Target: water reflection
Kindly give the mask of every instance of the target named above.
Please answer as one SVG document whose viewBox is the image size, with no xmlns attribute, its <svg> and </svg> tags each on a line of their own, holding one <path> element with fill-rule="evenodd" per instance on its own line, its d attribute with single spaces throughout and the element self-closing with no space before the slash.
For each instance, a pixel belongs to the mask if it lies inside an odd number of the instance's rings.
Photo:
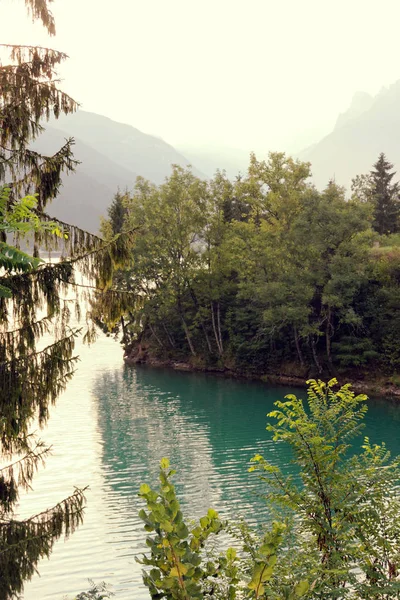
<svg viewBox="0 0 400 600">
<path fill-rule="evenodd" d="M 279 447 L 271 443 L 269 434 L 265 430 L 265 414 L 271 407 L 276 395 L 266 394 L 263 386 L 205 377 L 197 374 L 186 374 L 141 368 L 126 368 L 123 373 L 104 374 L 96 381 L 94 392 L 98 400 L 98 424 L 103 440 L 104 479 L 123 496 L 131 497 L 143 480 L 156 483 L 159 459 L 167 455 L 178 472 L 176 482 L 186 513 L 192 515 L 199 515 L 211 505 L 223 512 L 232 511 L 238 516 L 251 517 L 254 513 L 254 492 L 259 488 L 258 479 L 247 472 L 248 461 L 257 451 L 270 455 L 276 453 Z M 281 454 L 278 462 L 285 462 L 285 456 Z M 116 481 L 115 474 L 118 470 L 119 476 Z"/>
<path fill-rule="evenodd" d="M 159 462 L 163 456 L 170 456 L 174 465 L 179 465 L 180 475 L 186 482 L 186 486 L 190 492 L 185 494 L 189 508 L 196 506 L 201 510 L 220 498 L 220 489 L 214 487 L 212 492 L 209 483 L 209 478 L 215 475 L 208 429 L 206 425 L 193 423 L 188 416 L 181 412 L 181 399 L 167 391 L 140 381 L 140 376 L 134 371 L 128 372 L 105 374 L 95 383 L 94 392 L 99 402 L 98 425 L 103 441 L 103 452 L 102 456 L 105 480 L 110 482 L 111 487 L 123 497 L 128 497 L 131 504 L 132 494 L 136 495 L 140 484 L 144 481 L 156 482 Z"/>
</svg>

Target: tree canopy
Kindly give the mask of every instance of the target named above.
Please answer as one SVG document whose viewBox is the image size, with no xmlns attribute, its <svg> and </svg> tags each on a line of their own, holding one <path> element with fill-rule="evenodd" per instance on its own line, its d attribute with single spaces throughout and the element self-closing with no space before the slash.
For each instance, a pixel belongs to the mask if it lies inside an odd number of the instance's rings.
<svg viewBox="0 0 400 600">
<path fill-rule="evenodd" d="M 220 171 L 210 181 L 200 181 L 190 170 L 174 167 L 170 177 L 159 187 L 139 177 L 132 192 L 117 195 L 103 231 L 111 237 L 116 230 L 140 227 L 131 251 L 131 267 L 123 275 L 124 286 L 142 300 L 129 310 L 124 321 L 124 341 L 132 360 L 188 361 L 197 368 L 226 369 L 249 375 L 272 375 L 279 373 L 302 377 L 348 373 L 361 378 L 372 370 L 392 376 L 399 364 L 400 348 L 395 340 L 400 334 L 396 314 L 399 256 L 399 242 L 395 234 L 380 235 L 375 227 L 376 201 L 372 176 L 360 177 L 355 183 L 352 197 L 347 199 L 345 190 L 332 181 L 320 192 L 310 182 L 310 165 L 290 158 L 281 153 L 271 153 L 268 160 L 259 160 L 252 154 L 247 172 L 232 182 Z"/>
</svg>

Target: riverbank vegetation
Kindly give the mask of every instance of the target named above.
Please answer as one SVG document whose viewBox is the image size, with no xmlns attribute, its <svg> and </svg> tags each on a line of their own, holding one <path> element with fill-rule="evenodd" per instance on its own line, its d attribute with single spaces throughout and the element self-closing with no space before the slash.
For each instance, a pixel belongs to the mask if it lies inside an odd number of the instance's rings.
<svg viewBox="0 0 400 600">
<path fill-rule="evenodd" d="M 117 282 L 142 300 L 122 323 L 127 352 L 133 362 L 160 361 L 182 361 L 199 368 L 224 369 L 247 375 L 277 374 L 298 375 L 301 379 L 326 373 L 360 378 L 382 374 L 397 384 L 400 370 L 400 321 L 398 315 L 400 266 L 399 205 L 399 185 L 393 182 L 392 166 L 382 154 L 370 174 L 355 178 L 351 198 L 346 198 L 345 190 L 331 181 L 321 193 L 310 182 L 310 165 L 292 159 L 280 153 L 272 153 L 266 162 L 251 156 L 247 173 L 232 182 L 219 171 L 211 181 L 201 181 L 188 170 L 174 166 L 171 176 L 159 187 L 139 177 L 132 193 L 117 193 L 102 230 L 111 237 L 125 228 L 138 227 L 139 232 L 133 247 L 131 269 L 117 275 Z"/>
<path fill-rule="evenodd" d="M 276 444 L 290 444 L 297 474 L 288 475 L 266 457 L 254 456 L 250 471 L 256 471 L 262 479 L 265 491 L 265 510 L 270 518 L 267 529 L 256 531 L 241 523 L 237 525 L 222 520 L 213 508 L 195 524 L 184 520 L 171 478 L 175 475 L 166 458 L 161 461 L 159 489 L 155 490 L 145 483 L 140 488 L 140 495 L 147 507 L 139 512 L 147 534 L 149 553 L 138 560 L 144 565 L 143 580 L 152 598 L 183 600 L 207 598 L 233 599 L 237 598 L 286 600 L 305 599 L 387 600 L 400 597 L 399 569 L 400 563 L 400 506 L 398 492 L 400 469 L 399 459 L 391 457 L 384 444 L 376 445 L 366 438 L 352 446 L 352 441 L 360 436 L 367 407 L 365 395 L 355 396 L 348 384 L 338 389 L 336 379 L 327 384 L 311 379 L 306 403 L 292 395 L 276 403 L 276 410 L 270 413 L 267 428 L 271 433 Z M 214 551 L 207 541 L 223 532 L 235 541 L 225 552 Z"/>
</svg>

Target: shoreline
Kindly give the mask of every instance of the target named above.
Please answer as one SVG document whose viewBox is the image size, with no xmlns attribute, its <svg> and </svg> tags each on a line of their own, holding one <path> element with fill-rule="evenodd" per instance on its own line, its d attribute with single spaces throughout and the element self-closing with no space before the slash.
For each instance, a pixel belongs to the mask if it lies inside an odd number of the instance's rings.
<svg viewBox="0 0 400 600">
<path fill-rule="evenodd" d="M 282 385 L 292 387 L 303 388 L 307 388 L 306 379 L 317 378 L 313 375 L 307 376 L 302 376 L 293 374 L 277 373 L 264 373 L 260 375 L 238 371 L 224 367 L 210 367 L 202 365 L 194 365 L 189 362 L 151 357 L 124 355 L 124 363 L 129 366 L 141 365 L 154 368 L 163 368 L 183 372 L 202 373 L 217 376 L 224 378 L 230 378 L 239 380 L 256 381 L 273 385 Z M 368 379 L 353 378 L 349 375 L 343 375 L 343 381 L 339 380 L 340 375 L 337 378 L 340 384 L 350 383 L 354 392 L 359 393 L 364 393 L 369 396 L 379 397 L 391 399 L 400 399 L 400 385 L 399 387 L 389 382 L 384 378 L 372 380 Z M 320 378 L 325 381 L 333 377 L 331 376 L 321 376 Z"/>
</svg>

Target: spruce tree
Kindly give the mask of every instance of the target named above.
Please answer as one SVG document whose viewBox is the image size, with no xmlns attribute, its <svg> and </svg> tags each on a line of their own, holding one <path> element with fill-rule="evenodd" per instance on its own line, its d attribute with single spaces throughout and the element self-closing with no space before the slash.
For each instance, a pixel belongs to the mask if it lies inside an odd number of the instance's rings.
<svg viewBox="0 0 400 600">
<path fill-rule="evenodd" d="M 73 139 L 68 140 L 53 156 L 46 156 L 30 149 L 29 145 L 43 130 L 43 121 L 53 115 L 68 114 L 76 109 L 75 101 L 59 89 L 56 70 L 67 55 L 47 48 L 2 45 L 3 54 L 9 52 L 9 64 L 0 64 L 0 265 L 2 269 L 0 281 L 0 600 L 15 599 L 23 589 L 24 582 L 36 572 L 39 559 L 50 554 L 54 541 L 62 535 L 69 535 L 83 519 L 84 491 L 78 490 L 55 506 L 23 521 L 16 519 L 14 512 L 20 489 L 28 490 L 35 472 L 44 461 L 49 450 L 41 440 L 31 435 L 32 422 L 45 424 L 49 416 L 49 409 L 74 373 L 74 342 L 81 330 L 70 326 L 71 315 L 80 316 L 82 306 L 91 306 L 101 297 L 102 317 L 106 322 L 110 313 L 114 319 L 124 307 L 125 296 L 110 289 L 114 267 L 124 261 L 124 246 L 120 235 L 105 241 L 76 227 L 52 219 L 45 211 L 59 190 L 62 173 L 73 171 L 76 164 L 72 155 Z M 25 0 L 33 20 L 40 19 L 50 35 L 55 35 L 54 19 L 48 7 L 49 0 Z M 39 257 L 41 248 L 61 251 L 59 262 L 45 262 Z M 30 254 L 20 251 L 19 242 L 28 232 L 31 236 L 33 248 Z M 86 308 L 87 340 L 94 337 L 94 329 Z M 43 350 L 43 336 L 51 334 L 50 341 Z"/>
<path fill-rule="evenodd" d="M 374 216 L 373 227 L 380 235 L 394 233 L 399 230 L 400 206 L 400 186 L 398 182 L 392 184 L 392 180 L 395 174 L 392 170 L 394 165 L 387 161 L 385 154 L 381 153 L 371 172 L 372 182 L 372 200 L 374 204 Z"/>
<path fill-rule="evenodd" d="M 112 203 L 108 209 L 108 213 L 109 221 L 111 225 L 112 229 L 112 233 L 115 235 L 122 232 L 124 226 L 125 218 L 127 214 L 127 209 L 124 203 L 124 198 L 126 200 L 127 194 L 123 195 L 118 191 L 115 195 Z"/>
</svg>

